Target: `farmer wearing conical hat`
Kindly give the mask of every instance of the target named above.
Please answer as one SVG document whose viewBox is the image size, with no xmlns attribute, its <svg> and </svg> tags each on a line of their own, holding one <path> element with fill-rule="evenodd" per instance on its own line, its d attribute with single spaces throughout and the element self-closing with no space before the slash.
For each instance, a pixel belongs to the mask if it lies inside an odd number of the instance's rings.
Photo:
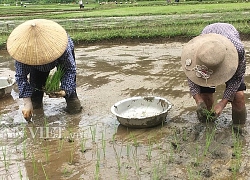
<svg viewBox="0 0 250 180">
<path fill-rule="evenodd" d="M 24 99 L 24 106 L 22 110 L 23 115 L 26 120 L 30 120 L 33 109 L 40 108 L 43 106 L 42 102 L 44 93 L 42 89 L 51 70 L 56 67 L 62 67 L 64 70 L 64 74 L 61 80 L 61 90 L 53 97 L 64 97 L 67 104 L 66 111 L 71 114 L 80 113 L 82 108 L 76 92 L 76 65 L 74 51 L 74 45 L 72 40 L 66 32 L 64 28 L 54 21 L 42 19 L 35 19 L 33 20 L 29 20 L 21 24 L 12 31 L 7 41 L 7 49 L 9 53 L 15 60 L 16 75 L 15 75 L 19 91 L 19 97 Z"/>
<path fill-rule="evenodd" d="M 197 113 L 198 119 L 202 122 L 207 122 L 207 111 L 203 111 L 206 109 L 214 113 L 215 118 L 219 116 L 228 103 L 229 101 L 232 106 L 232 118 L 233 124 L 245 124 L 246 118 L 246 110 L 244 92 L 246 90 L 246 86 L 244 82 L 244 76 L 246 68 L 245 51 L 238 32 L 232 24 L 222 23 L 215 23 L 205 27 L 200 35 L 192 39 L 184 46 L 181 57 L 181 63 L 188 80 L 190 91 L 197 105 Z M 224 84 L 226 85 L 223 96 L 219 101 L 214 104 L 213 94 L 217 85 Z"/>
</svg>

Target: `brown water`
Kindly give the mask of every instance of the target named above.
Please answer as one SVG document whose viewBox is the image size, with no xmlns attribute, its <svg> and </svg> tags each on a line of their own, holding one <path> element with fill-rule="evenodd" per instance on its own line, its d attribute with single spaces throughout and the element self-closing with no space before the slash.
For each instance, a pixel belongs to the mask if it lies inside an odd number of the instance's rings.
<svg viewBox="0 0 250 180">
<path fill-rule="evenodd" d="M 235 140 L 231 124 L 231 109 L 230 104 L 226 107 L 218 121 L 207 125 L 198 122 L 195 111 L 196 107 L 193 99 L 190 95 L 185 76 L 180 66 L 180 57 L 183 43 L 177 42 L 171 42 L 162 44 L 153 44 L 149 43 L 133 44 L 82 46 L 76 48 L 77 70 L 77 92 L 84 109 L 82 113 L 77 115 L 68 115 L 62 110 L 66 106 L 64 99 L 50 99 L 45 95 L 43 109 L 35 110 L 32 124 L 26 124 L 21 114 L 23 103 L 18 97 L 17 87 L 13 89 L 11 96 L 0 100 L 1 125 L 0 142 L 0 179 L 51 179 L 55 180 L 64 179 L 113 179 L 127 179 L 131 180 L 144 179 L 246 179 L 250 179 L 249 148 L 249 120 L 245 126 L 243 134 Z M 164 97 L 171 102 L 173 106 L 168 115 L 165 123 L 154 128 L 136 129 L 130 129 L 120 125 L 116 118 L 110 111 L 110 107 L 115 103 L 126 98 L 134 96 L 146 96 L 149 95 Z M 0 54 L 0 76 L 15 76 L 13 61 L 3 50 Z M 247 62 L 250 60 L 250 42 L 245 42 Z M 224 85 L 217 87 L 216 98 L 221 98 Z M 246 83 L 248 87 L 250 81 L 249 77 L 250 71 L 248 62 L 246 76 Z M 249 99 L 249 89 L 246 93 L 247 110 L 250 106 Z"/>
</svg>

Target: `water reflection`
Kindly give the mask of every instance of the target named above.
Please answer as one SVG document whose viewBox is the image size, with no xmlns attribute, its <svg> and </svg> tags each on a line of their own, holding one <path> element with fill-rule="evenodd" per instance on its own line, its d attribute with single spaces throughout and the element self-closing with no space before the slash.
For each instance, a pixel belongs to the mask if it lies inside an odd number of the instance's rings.
<svg viewBox="0 0 250 180">
<path fill-rule="evenodd" d="M 43 109 L 34 111 L 34 125 L 42 127 L 47 123 L 48 126 L 60 126 L 64 127 L 70 131 L 78 133 L 83 130 L 85 138 L 92 139 L 94 129 L 96 132 L 96 139 L 101 140 L 104 131 L 106 137 L 110 139 L 116 135 L 118 142 L 127 142 L 131 137 L 131 133 L 141 140 L 142 143 L 147 143 L 147 135 L 152 135 L 159 141 L 163 141 L 165 137 L 171 135 L 169 126 L 173 127 L 177 126 L 193 126 L 198 123 L 195 112 L 195 103 L 190 95 L 185 76 L 181 68 L 180 59 L 181 51 L 183 44 L 179 43 L 151 44 L 104 45 L 76 47 L 77 74 L 77 92 L 84 109 L 81 115 L 71 116 L 65 113 L 63 109 L 66 105 L 64 99 L 50 99 L 45 95 Z M 166 98 L 174 105 L 168 115 L 166 124 L 155 128 L 138 130 L 128 129 L 120 125 L 110 111 L 110 107 L 115 103 L 128 97 L 141 95 L 154 95 Z M 77 144 L 70 144 L 67 139 L 63 139 L 66 144 L 65 151 L 56 154 L 59 145 L 52 140 L 48 142 L 36 143 L 33 144 L 37 149 L 31 152 L 37 154 L 36 158 L 41 158 L 45 156 L 47 147 L 54 153 L 52 159 L 45 169 L 51 176 L 58 177 L 65 167 L 70 169 L 75 168 L 84 175 L 83 169 L 77 169 L 78 165 L 85 168 L 86 164 L 91 164 L 93 156 L 92 151 L 87 151 L 87 153 L 79 156 L 78 152 L 72 152 L 72 148 Z M 21 109 L 24 103 L 19 99 L 15 88 L 15 93 L 9 98 L 0 100 L 0 109 L 3 124 L 19 123 L 21 124 L 25 122 L 21 114 Z M 3 76 L 9 75 L 14 76 L 14 60 L 8 56 L 7 51 L 0 51 L 0 75 Z M 70 157 L 73 153 L 77 154 L 75 160 L 81 157 L 85 160 L 90 160 L 83 165 L 77 161 L 76 165 L 68 167 L 66 159 L 62 160 L 64 156 Z M 29 172 L 27 176 L 32 177 L 32 162 L 26 162 L 25 166 L 20 164 L 22 171 Z M 223 113 L 228 114 L 226 123 L 225 127 L 221 125 L 221 129 L 229 126 L 231 120 L 230 113 L 232 107 L 228 106 Z M 250 56 L 250 42 L 245 42 L 247 62 L 247 66 L 249 66 Z M 216 97 L 221 99 L 224 86 L 222 85 L 217 88 Z M 246 78 L 246 84 L 249 85 L 249 79 L 250 69 L 247 67 Z M 246 92 L 246 98 L 249 99 L 249 89 Z M 59 169 L 56 173 L 50 165 Z M 0 170 L 4 170 L 4 166 L 0 165 Z M 38 171 L 43 171 L 41 164 Z M 24 147 L 21 141 L 19 148 Z M 14 149 L 13 145 L 7 148 Z M 250 105 L 247 100 L 247 108 Z M 43 148 L 42 154 L 39 150 Z M 16 162 L 15 158 L 10 160 Z M 29 169 L 25 171 L 23 167 Z"/>
<path fill-rule="evenodd" d="M 143 95 L 157 95 L 166 97 L 173 101 L 176 107 L 182 107 L 183 113 L 192 103 L 187 101 L 186 103 L 189 92 L 187 85 L 186 78 L 181 68 L 180 61 L 181 50 L 183 43 L 175 43 L 157 44 L 151 44 L 147 43 L 143 44 L 117 45 L 109 45 L 87 46 L 77 47 L 76 50 L 77 63 L 78 69 L 77 68 L 78 75 L 77 82 L 79 94 L 82 94 L 84 99 L 85 91 L 89 91 L 93 90 L 97 93 L 98 88 L 102 89 L 100 93 L 105 89 L 111 87 L 109 91 L 114 96 L 119 96 L 121 95 L 125 97 Z M 0 53 L 0 76 L 7 75 L 14 76 L 14 60 L 8 55 L 7 51 L 2 50 Z M 246 57 L 249 58 L 249 42 L 244 42 L 246 49 Z M 224 87 L 219 85 L 217 97 L 219 98 Z M 250 72 L 248 67 L 247 69 L 246 76 L 246 84 L 248 81 Z M 49 101 L 47 105 L 49 106 L 58 103 L 57 101 Z M 104 99 L 105 93 L 96 96 L 95 98 Z M 248 99 L 249 94 L 247 89 L 246 96 Z M 179 112 L 174 115 L 177 115 L 181 112 Z M 2 105 L 0 109 L 4 108 Z"/>
</svg>

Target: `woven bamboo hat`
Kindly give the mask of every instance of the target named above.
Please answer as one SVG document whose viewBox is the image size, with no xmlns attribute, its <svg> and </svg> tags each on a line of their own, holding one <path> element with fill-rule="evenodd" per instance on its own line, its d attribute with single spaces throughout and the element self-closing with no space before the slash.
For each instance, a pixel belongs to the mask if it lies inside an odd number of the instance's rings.
<svg viewBox="0 0 250 180">
<path fill-rule="evenodd" d="M 236 49 L 233 43 L 227 38 L 223 36 L 218 34 L 211 33 L 209 34 L 203 34 L 196 37 L 189 41 L 184 47 L 182 51 L 181 57 L 181 61 L 182 67 L 187 77 L 194 83 L 204 87 L 211 87 L 219 85 L 224 83 L 228 81 L 235 73 L 237 69 L 238 65 L 238 54 Z"/>
<path fill-rule="evenodd" d="M 25 64 L 32 65 L 43 65 L 52 62 L 61 56 L 65 51 L 68 43 L 68 39 L 67 34 L 64 28 L 57 23 L 53 21 L 44 19 L 35 19 L 33 20 L 29 20 L 23 23 L 18 26 L 13 30 L 8 38 L 7 43 L 7 50 L 11 56 L 16 60 Z"/>
</svg>

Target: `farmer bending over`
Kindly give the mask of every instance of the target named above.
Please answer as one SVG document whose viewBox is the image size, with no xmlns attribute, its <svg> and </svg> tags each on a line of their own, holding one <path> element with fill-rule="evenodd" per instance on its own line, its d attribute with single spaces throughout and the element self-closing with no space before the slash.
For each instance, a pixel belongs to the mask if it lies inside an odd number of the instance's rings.
<svg viewBox="0 0 250 180">
<path fill-rule="evenodd" d="M 42 102 L 44 93 L 43 89 L 47 78 L 52 69 L 59 66 L 64 69 L 64 74 L 61 80 L 61 90 L 55 93 L 54 97 L 58 98 L 60 97 L 64 97 L 67 104 L 66 111 L 71 114 L 80 113 L 82 108 L 76 92 L 76 65 L 74 51 L 74 45 L 72 40 L 61 26 L 54 21 L 42 19 L 35 19 L 33 20 L 29 20 L 23 23 L 14 29 L 7 40 L 7 49 L 9 53 L 15 60 L 16 75 L 15 76 L 18 85 L 19 93 L 19 97 L 24 99 L 24 107 L 22 111 L 24 118 L 29 121 L 32 116 L 33 109 L 41 108 L 43 104 Z M 29 74 L 29 81 L 27 77 Z"/>
<path fill-rule="evenodd" d="M 203 111 L 206 109 L 214 113 L 215 118 L 219 116 L 228 103 L 229 101 L 232 106 L 232 118 L 233 124 L 245 124 L 246 120 L 246 112 L 244 92 L 242 91 L 246 90 L 246 86 L 244 82 L 244 76 L 246 68 L 245 53 L 244 47 L 240 39 L 239 33 L 232 24 L 222 23 L 215 23 L 205 27 L 200 35 L 192 39 L 184 46 L 181 57 L 181 63 L 188 80 L 190 91 L 197 105 L 197 115 L 200 122 L 207 122 L 207 111 Z M 216 86 L 225 83 L 226 85 L 222 99 L 214 104 L 213 94 Z"/>
</svg>

